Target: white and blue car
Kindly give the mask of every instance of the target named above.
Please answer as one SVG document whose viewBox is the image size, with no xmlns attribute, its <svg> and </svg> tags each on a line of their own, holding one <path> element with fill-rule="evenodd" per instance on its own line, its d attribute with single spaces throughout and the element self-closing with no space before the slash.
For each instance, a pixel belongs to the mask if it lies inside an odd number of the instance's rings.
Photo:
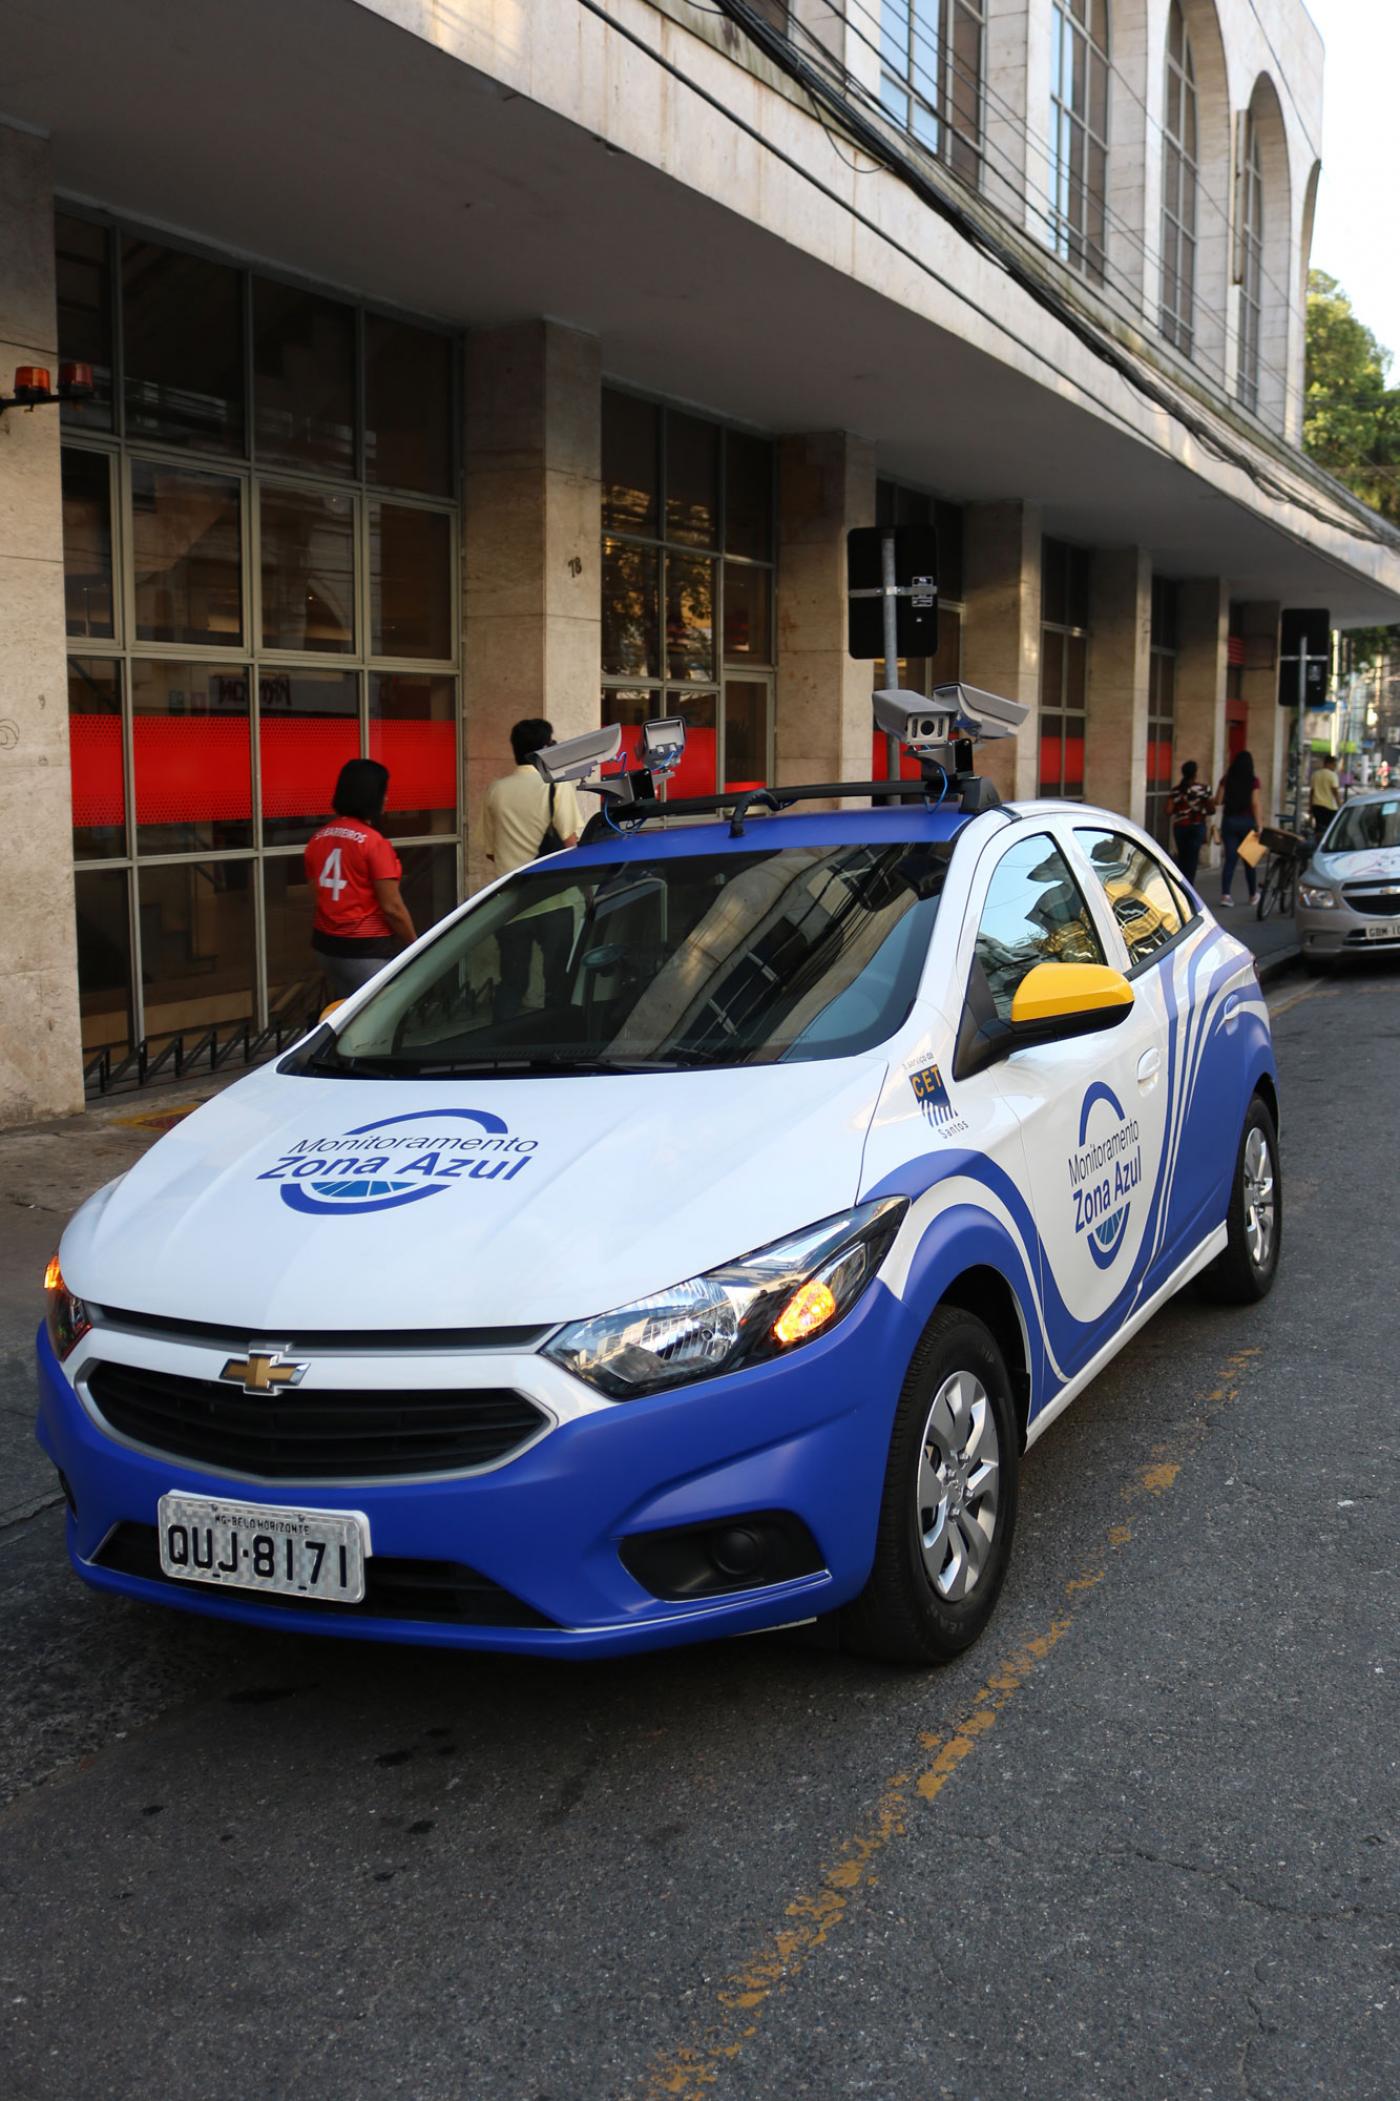
<svg viewBox="0 0 1400 2101">
<path fill-rule="evenodd" d="M 626 826 L 508 876 L 434 929 L 285 1057 L 200 1108 L 76 1214 L 49 1269 L 38 1436 L 62 1478 L 73 1567 L 94 1587 L 257 1625 L 474 1649 L 598 1656 L 834 1616 L 848 1645 L 894 1661 L 941 1662 L 967 1647 L 991 1615 L 1013 1546 L 1021 1455 L 1164 1301 L 1191 1279 L 1242 1303 L 1270 1290 L 1282 1232 L 1277 1083 L 1266 1010 L 1251 960 L 1132 823 L 1092 807 L 944 795 L 912 803 Z M 502 999 L 500 957 L 513 943 L 530 961 L 524 1002 Z"/>
</svg>

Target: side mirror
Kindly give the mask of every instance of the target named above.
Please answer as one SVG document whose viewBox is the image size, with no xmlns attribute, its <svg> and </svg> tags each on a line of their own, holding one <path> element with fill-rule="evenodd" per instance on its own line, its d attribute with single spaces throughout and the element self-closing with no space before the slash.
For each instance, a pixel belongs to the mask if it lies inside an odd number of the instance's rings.
<svg viewBox="0 0 1400 2101">
<path fill-rule="evenodd" d="M 1104 965 L 1046 962 L 1034 967 L 1018 986 L 1012 1002 L 1008 1048 L 1109 1029 L 1124 1020 L 1135 1002 L 1132 986 L 1119 971 Z"/>
<path fill-rule="evenodd" d="M 318 1018 L 322 1023 L 345 1003 L 344 998 L 339 998 L 332 1001 L 322 1009 Z"/>
</svg>

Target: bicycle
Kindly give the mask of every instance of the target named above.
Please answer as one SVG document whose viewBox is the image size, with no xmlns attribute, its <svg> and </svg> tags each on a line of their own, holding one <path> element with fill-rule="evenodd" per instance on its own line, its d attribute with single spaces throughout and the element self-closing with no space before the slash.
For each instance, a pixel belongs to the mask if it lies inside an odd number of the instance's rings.
<svg viewBox="0 0 1400 2101">
<path fill-rule="evenodd" d="M 1261 829 L 1259 836 L 1268 853 L 1259 883 L 1256 901 L 1256 916 L 1262 923 L 1275 911 L 1285 918 L 1293 913 L 1299 873 L 1311 853 L 1311 842 L 1301 834 L 1267 825 Z"/>
</svg>

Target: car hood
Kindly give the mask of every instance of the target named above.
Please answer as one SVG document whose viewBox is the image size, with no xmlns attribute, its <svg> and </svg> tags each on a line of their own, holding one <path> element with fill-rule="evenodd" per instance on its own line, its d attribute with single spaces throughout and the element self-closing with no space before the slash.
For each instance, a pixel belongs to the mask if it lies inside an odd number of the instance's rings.
<svg viewBox="0 0 1400 2101">
<path fill-rule="evenodd" d="M 1400 849 L 1371 847 L 1342 853 L 1323 852 L 1315 853 L 1309 865 L 1309 873 L 1337 883 L 1392 878 L 1400 883 Z"/>
<path fill-rule="evenodd" d="M 194 1112 L 73 1218 L 60 1251 L 68 1286 L 96 1304 L 263 1333 L 545 1324 L 595 1314 L 708 1269 L 855 1203 L 863 1150 L 886 1067 L 878 1057 L 679 1074 L 538 1079 L 480 1083 L 331 1080 L 258 1072 Z"/>
</svg>

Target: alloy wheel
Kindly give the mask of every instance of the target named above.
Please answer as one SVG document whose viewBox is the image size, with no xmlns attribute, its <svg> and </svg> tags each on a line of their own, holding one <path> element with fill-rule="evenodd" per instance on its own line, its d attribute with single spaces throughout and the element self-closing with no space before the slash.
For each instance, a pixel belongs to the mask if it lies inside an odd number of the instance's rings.
<svg viewBox="0 0 1400 2101">
<path fill-rule="evenodd" d="M 1257 1271 L 1266 1270 L 1272 1255 L 1276 1223 L 1275 1179 L 1271 1150 L 1265 1133 L 1257 1124 L 1248 1132 L 1243 1159 L 1245 1236 L 1251 1262 Z"/>
<path fill-rule="evenodd" d="M 958 1371 L 946 1378 L 932 1401 L 921 1441 L 916 1497 L 920 1544 L 925 1570 L 937 1594 L 950 1601 L 963 1600 L 972 1591 L 988 1561 L 997 1521 L 1000 1477 L 1000 1456 L 995 1420 L 986 1390 L 972 1372 Z"/>
</svg>

